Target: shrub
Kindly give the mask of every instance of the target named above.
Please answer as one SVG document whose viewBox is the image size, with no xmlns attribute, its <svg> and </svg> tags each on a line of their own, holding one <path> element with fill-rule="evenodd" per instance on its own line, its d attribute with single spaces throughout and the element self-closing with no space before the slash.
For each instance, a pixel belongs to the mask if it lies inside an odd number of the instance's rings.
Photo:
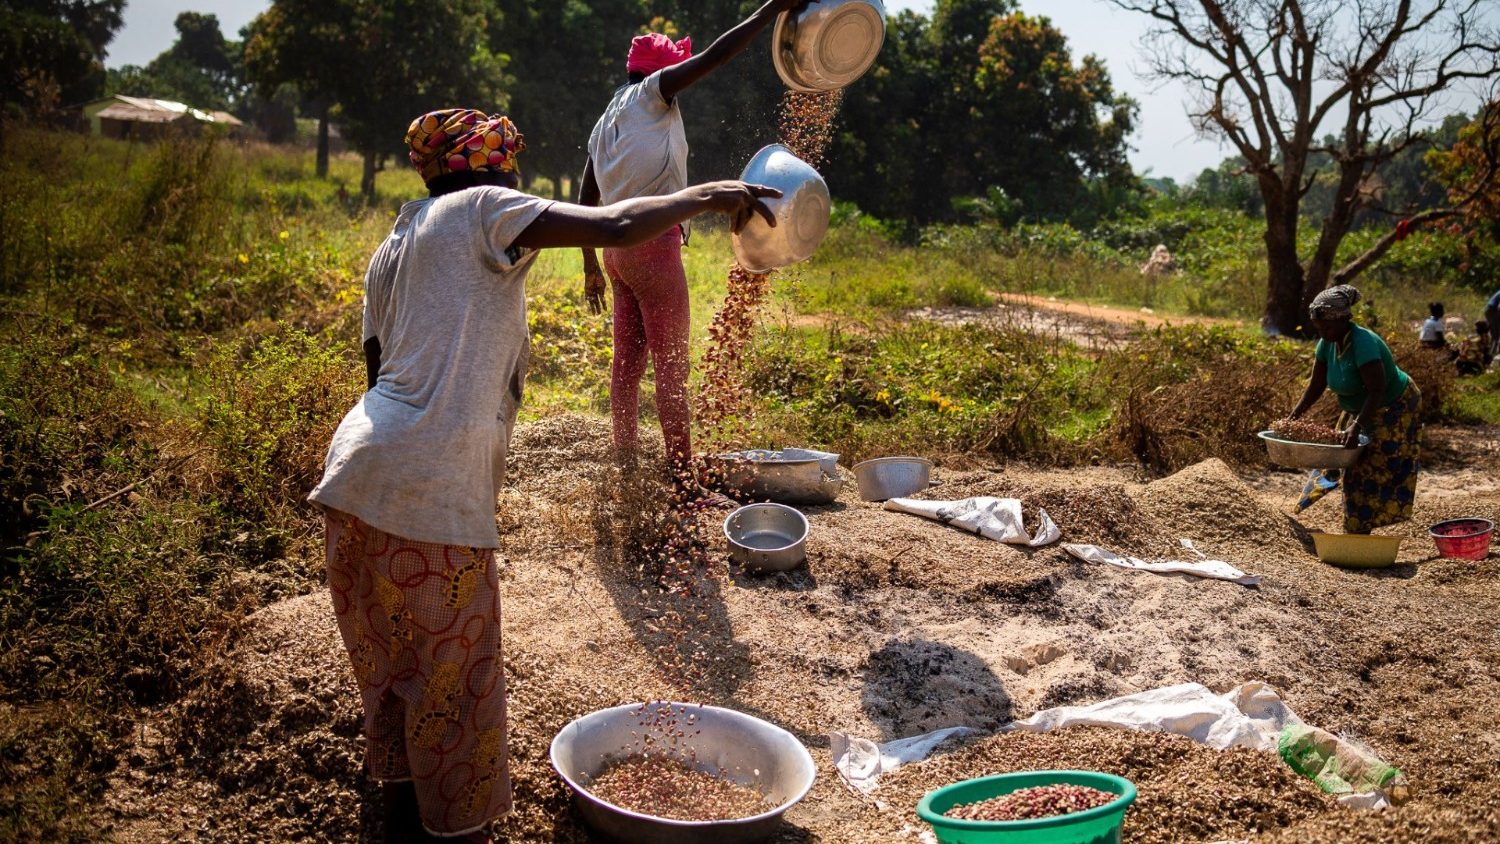
<svg viewBox="0 0 1500 844">
<path fill-rule="evenodd" d="M 284 325 L 278 332 L 246 340 L 212 345 L 207 352 L 203 378 L 205 396 L 198 409 L 204 444 L 212 451 L 214 486 L 226 518 L 263 534 L 268 544 L 260 553 L 268 558 L 282 552 L 281 538 L 309 514 L 304 498 L 321 477 L 323 457 L 335 428 L 363 391 L 363 367 L 345 348 Z"/>
</svg>

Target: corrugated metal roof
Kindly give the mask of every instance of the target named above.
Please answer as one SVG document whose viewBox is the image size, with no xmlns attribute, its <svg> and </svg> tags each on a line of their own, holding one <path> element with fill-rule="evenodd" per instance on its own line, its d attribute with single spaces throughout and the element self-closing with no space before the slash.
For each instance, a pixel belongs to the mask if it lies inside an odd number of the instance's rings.
<svg viewBox="0 0 1500 844">
<path fill-rule="evenodd" d="M 139 122 L 166 123 L 188 114 L 201 122 L 218 122 L 214 116 L 208 113 L 175 101 L 132 97 L 124 95 L 115 95 L 111 98 L 118 101 L 100 112 L 99 116 L 122 120 L 133 120 Z M 232 119 L 232 115 L 225 115 Z"/>
<path fill-rule="evenodd" d="M 158 109 L 141 108 L 131 104 L 117 103 L 99 112 L 97 118 L 143 123 L 168 123 L 189 117 L 187 113 Z"/>
</svg>

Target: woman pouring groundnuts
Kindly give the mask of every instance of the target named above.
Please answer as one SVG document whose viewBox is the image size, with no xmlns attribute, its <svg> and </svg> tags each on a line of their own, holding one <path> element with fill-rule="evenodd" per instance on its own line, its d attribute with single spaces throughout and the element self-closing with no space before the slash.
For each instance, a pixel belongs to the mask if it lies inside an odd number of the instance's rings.
<svg viewBox="0 0 1500 844">
<path fill-rule="evenodd" d="M 1411 518 L 1421 453 L 1421 393 L 1406 373 L 1397 367 L 1387 344 L 1375 333 L 1352 322 L 1352 308 L 1360 299 L 1360 292 L 1351 285 L 1338 285 L 1319 294 L 1310 305 L 1311 322 L 1319 338 L 1311 380 L 1290 418 L 1297 419 L 1309 410 L 1327 389 L 1334 393 L 1342 412 L 1339 425 L 1345 447 L 1356 447 L 1361 433 L 1369 437 L 1369 445 L 1356 463 L 1340 475 L 1340 470 L 1313 470 L 1295 512 L 1305 509 L 1342 484 L 1345 504 L 1345 529 L 1347 533 L 1369 534 L 1373 529 Z"/>
</svg>

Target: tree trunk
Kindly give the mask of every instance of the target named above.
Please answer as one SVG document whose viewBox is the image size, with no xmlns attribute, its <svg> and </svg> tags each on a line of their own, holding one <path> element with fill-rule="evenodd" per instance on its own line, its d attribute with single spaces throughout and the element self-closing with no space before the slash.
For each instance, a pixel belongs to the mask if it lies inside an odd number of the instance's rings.
<svg viewBox="0 0 1500 844">
<path fill-rule="evenodd" d="M 374 199 L 377 168 L 377 154 L 373 152 L 364 152 L 364 164 L 361 185 L 361 195 L 367 203 Z"/>
<path fill-rule="evenodd" d="M 329 167 L 329 149 L 330 145 L 329 130 L 329 106 L 323 106 L 319 115 L 316 160 L 316 178 L 327 178 Z"/>
<path fill-rule="evenodd" d="M 1265 213 L 1267 226 L 1264 238 L 1267 250 L 1268 270 L 1268 291 L 1262 326 L 1265 333 L 1274 336 L 1310 336 L 1303 299 L 1304 287 L 1304 270 L 1298 259 L 1296 237 L 1298 220 L 1295 206 L 1288 208 L 1282 197 L 1267 196 Z"/>
</svg>

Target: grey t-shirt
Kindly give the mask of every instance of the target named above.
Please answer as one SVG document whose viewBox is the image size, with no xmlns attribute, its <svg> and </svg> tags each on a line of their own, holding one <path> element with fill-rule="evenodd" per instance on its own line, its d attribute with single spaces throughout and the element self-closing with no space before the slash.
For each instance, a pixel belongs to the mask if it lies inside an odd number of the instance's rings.
<svg viewBox="0 0 1500 844">
<path fill-rule="evenodd" d="M 529 347 L 523 280 L 537 253 L 513 247 L 513 242 L 552 202 L 498 187 L 479 187 L 403 205 L 391 234 L 374 254 L 365 278 L 364 339 L 378 338 L 383 352 L 377 382 L 343 419 L 326 454 L 324 478 L 308 497 L 318 504 L 344 511 L 387 533 L 415 541 L 484 548 L 498 547 L 494 505 L 503 476 L 509 436 L 520 403 Z"/>
<path fill-rule="evenodd" d="M 603 204 L 607 205 L 627 199 L 671 194 L 687 187 L 687 168 L 688 148 L 682 116 L 676 100 L 668 104 L 660 92 L 661 71 L 657 71 L 641 82 L 624 86 L 618 90 L 591 132 L 588 149 Z"/>
</svg>

